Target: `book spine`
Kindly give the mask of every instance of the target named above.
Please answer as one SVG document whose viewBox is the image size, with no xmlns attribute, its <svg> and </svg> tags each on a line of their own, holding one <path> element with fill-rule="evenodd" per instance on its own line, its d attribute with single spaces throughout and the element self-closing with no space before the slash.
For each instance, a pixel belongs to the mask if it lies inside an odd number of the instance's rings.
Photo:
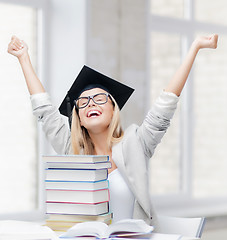
<svg viewBox="0 0 227 240">
<path fill-rule="evenodd" d="M 109 201 L 110 196 L 108 187 L 107 189 L 95 190 L 60 190 L 50 189 L 46 189 L 46 193 L 47 201 L 45 202 L 53 202 L 76 203 L 83 204 L 97 203 L 101 203 Z"/>
<path fill-rule="evenodd" d="M 86 162 L 91 163 L 96 163 L 105 162 L 109 161 L 109 156 L 105 155 L 49 155 L 45 156 L 45 154 L 42 158 L 44 162 L 63 162 L 61 161 L 67 162 L 82 163 Z"/>
<path fill-rule="evenodd" d="M 55 169 L 46 169 L 46 180 L 51 180 L 70 181 L 92 181 L 107 180 L 108 176 L 108 170 L 107 168 L 103 169 L 99 169 L 95 170 L 91 169 L 65 169 L 57 168 Z"/>
<path fill-rule="evenodd" d="M 109 205 L 108 201 L 106 202 L 94 204 L 76 203 L 61 203 L 47 202 L 46 205 L 46 214 L 63 214 L 76 215 L 74 214 L 89 216 L 98 216 L 100 215 L 109 213 Z"/>
<path fill-rule="evenodd" d="M 91 169 L 91 166 L 98 166 L 98 163 L 103 163 L 110 160 L 108 156 L 97 157 L 89 156 L 88 157 L 86 162 L 86 156 L 79 155 L 78 157 L 72 156 L 63 156 L 47 156 L 43 158 L 48 168 L 45 169 L 46 175 L 45 181 L 46 185 L 45 189 L 47 194 L 46 201 L 46 214 L 51 215 L 57 214 L 61 216 L 70 215 L 70 216 L 75 215 L 87 216 L 88 219 L 89 216 L 93 217 L 109 213 L 109 203 L 110 197 L 108 175 L 108 169 L 111 164 L 106 164 L 104 168 Z M 81 201 L 76 201 L 78 195 L 86 194 L 93 195 L 102 191 L 106 191 L 106 193 L 92 202 L 88 202 L 85 196 L 77 199 Z M 48 193 L 56 191 L 56 199 L 48 198 Z M 68 162 L 70 164 L 70 168 L 58 168 L 64 163 L 66 167 Z M 65 193 L 69 193 L 69 197 L 65 195 Z M 90 177 L 88 173 L 92 173 Z M 102 185 L 102 188 L 97 188 Z M 77 165 L 79 167 L 73 167 Z"/>
<path fill-rule="evenodd" d="M 61 190 L 94 190 L 109 189 L 109 182 L 108 180 L 92 181 L 85 181 L 87 182 L 81 181 L 61 181 L 45 180 L 45 184 L 46 190 L 50 189 Z"/>
</svg>

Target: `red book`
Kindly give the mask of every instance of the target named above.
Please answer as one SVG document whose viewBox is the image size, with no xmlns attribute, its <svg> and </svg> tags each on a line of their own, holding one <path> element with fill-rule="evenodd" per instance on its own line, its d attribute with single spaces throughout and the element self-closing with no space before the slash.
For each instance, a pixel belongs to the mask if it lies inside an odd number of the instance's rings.
<svg viewBox="0 0 227 240">
<path fill-rule="evenodd" d="M 50 203 L 46 203 L 47 210 L 47 214 L 71 214 L 90 215 L 99 215 L 104 214 L 109 212 L 109 202 L 100 203 L 96 204 L 87 204 L 67 203 L 56 203 L 48 202 Z"/>
<path fill-rule="evenodd" d="M 91 190 L 67 190 L 51 189 L 47 189 L 46 192 L 46 202 L 72 203 L 91 204 L 101 203 L 104 202 L 109 201 L 109 189 Z"/>
</svg>

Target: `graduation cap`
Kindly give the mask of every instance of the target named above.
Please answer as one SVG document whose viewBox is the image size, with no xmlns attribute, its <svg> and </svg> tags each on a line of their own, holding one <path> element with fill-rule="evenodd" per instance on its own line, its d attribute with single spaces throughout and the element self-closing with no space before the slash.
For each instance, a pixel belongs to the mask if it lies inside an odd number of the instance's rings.
<svg viewBox="0 0 227 240">
<path fill-rule="evenodd" d="M 111 94 L 116 101 L 121 110 L 131 95 L 133 93 L 134 89 L 115 80 L 87 66 L 83 66 L 82 70 L 81 70 L 68 92 L 64 99 L 59 108 L 60 113 L 68 117 L 69 119 L 70 127 L 71 125 L 71 117 L 72 111 L 74 104 L 74 100 L 75 100 L 80 96 L 82 92 L 93 88 L 101 88 Z"/>
</svg>

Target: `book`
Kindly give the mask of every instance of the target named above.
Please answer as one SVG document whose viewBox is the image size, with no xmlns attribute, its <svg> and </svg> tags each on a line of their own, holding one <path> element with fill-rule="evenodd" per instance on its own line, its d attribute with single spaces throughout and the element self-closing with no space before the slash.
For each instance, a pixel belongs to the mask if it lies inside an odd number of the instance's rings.
<svg viewBox="0 0 227 240">
<path fill-rule="evenodd" d="M 79 223 L 70 228 L 67 232 L 62 234 L 60 238 L 74 237 L 91 236 L 101 239 L 101 238 L 124 237 L 140 235 L 149 234 L 153 231 L 154 227 L 147 224 L 142 220 L 140 219 L 125 219 L 117 222 L 108 226 L 108 225 L 102 222 L 87 222 Z"/>
<path fill-rule="evenodd" d="M 103 222 L 109 225 L 112 221 L 112 213 L 108 213 L 106 214 L 105 214 L 94 216 L 79 215 L 67 214 L 52 214 L 48 215 L 48 219 L 46 219 L 45 227 L 46 226 L 47 226 L 53 230 L 56 231 L 66 231 L 73 226 L 78 223 L 90 221 L 98 221 Z"/>
<path fill-rule="evenodd" d="M 112 165 L 111 162 L 108 161 L 108 162 L 89 163 L 88 163 L 64 162 L 46 162 L 46 168 L 52 169 L 56 168 L 65 169 L 98 169 L 111 168 Z"/>
<path fill-rule="evenodd" d="M 58 202 L 77 203 L 99 203 L 109 201 L 109 189 L 93 190 L 63 190 L 47 189 L 46 192 L 46 202 Z"/>
<path fill-rule="evenodd" d="M 76 224 L 82 223 L 80 222 L 82 221 L 78 222 L 70 222 L 52 221 L 47 220 L 45 226 L 46 226 L 50 228 L 54 231 L 66 231 L 70 228 L 74 226 Z M 108 225 L 111 224 L 111 219 L 103 221 L 104 223 Z"/>
<path fill-rule="evenodd" d="M 72 214 L 91 215 L 99 215 L 104 214 L 109 212 L 109 202 L 105 202 L 96 204 L 88 204 L 68 203 L 57 203 L 47 202 L 46 205 L 46 213 L 49 214 Z"/>
<path fill-rule="evenodd" d="M 45 162 L 64 162 L 89 163 L 96 163 L 109 161 L 109 156 L 105 155 L 44 155 L 42 157 Z"/>
<path fill-rule="evenodd" d="M 46 169 L 46 180 L 51 180 L 70 181 L 93 181 L 106 180 L 108 175 L 108 170 L 106 169 L 99 169 L 95 170 L 89 169 L 65 169 Z"/>
<path fill-rule="evenodd" d="M 59 181 L 45 180 L 45 185 L 46 189 L 54 189 L 73 190 L 96 190 L 109 188 L 109 182 L 108 180 L 92 181 Z"/>
<path fill-rule="evenodd" d="M 46 212 L 50 219 L 46 220 L 46 226 L 55 231 L 66 231 L 74 225 L 82 222 L 93 221 L 97 221 L 97 219 L 108 224 L 110 224 L 112 220 L 112 216 L 109 212 L 109 183 L 107 179 L 108 177 L 108 168 L 111 168 L 111 163 L 108 156 L 88 155 L 54 155 L 50 156 L 43 156 L 43 160 L 45 163 L 45 178 L 46 200 Z M 53 216 L 57 215 L 58 217 L 57 221 Z M 105 214 L 108 217 L 100 217 Z M 75 218 L 75 214 L 80 217 Z"/>
<path fill-rule="evenodd" d="M 70 214 L 53 214 L 47 215 L 47 223 L 48 221 L 57 222 L 81 222 L 92 221 L 96 221 L 105 222 L 111 220 L 113 216 L 112 216 L 113 214 L 109 212 L 108 213 L 99 215 L 88 215 Z"/>
</svg>

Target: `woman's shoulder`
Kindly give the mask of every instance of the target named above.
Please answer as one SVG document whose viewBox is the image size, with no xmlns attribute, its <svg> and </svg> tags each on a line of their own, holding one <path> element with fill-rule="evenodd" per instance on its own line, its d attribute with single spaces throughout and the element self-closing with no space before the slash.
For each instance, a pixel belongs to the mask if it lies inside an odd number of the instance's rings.
<svg viewBox="0 0 227 240">
<path fill-rule="evenodd" d="M 126 140 L 124 139 L 131 137 L 132 135 L 136 135 L 138 128 L 139 130 L 139 125 L 138 125 L 134 123 L 134 124 L 129 125 L 124 132 L 124 135 L 122 140 Z"/>
</svg>

